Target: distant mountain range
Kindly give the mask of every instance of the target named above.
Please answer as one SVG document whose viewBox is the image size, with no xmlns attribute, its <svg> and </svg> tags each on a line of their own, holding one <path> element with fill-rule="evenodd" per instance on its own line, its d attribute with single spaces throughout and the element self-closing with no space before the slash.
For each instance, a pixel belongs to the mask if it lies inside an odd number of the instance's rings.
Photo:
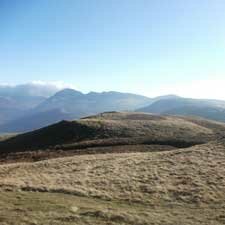
<svg viewBox="0 0 225 225">
<path fill-rule="evenodd" d="M 152 113 L 156 114 L 173 115 L 194 116 L 203 117 L 203 118 L 225 122 L 225 101 L 217 100 L 205 100 L 193 99 L 177 97 L 177 98 L 166 99 L 162 99 L 154 102 L 148 106 L 146 107 L 141 108 L 135 111 Z"/>
<path fill-rule="evenodd" d="M 57 88 L 55 88 L 51 86 L 46 86 L 34 84 L 30 83 L 30 84 L 19 85 L 15 86 L 5 85 L 0 85 L 0 124 L 6 123 L 13 120 L 17 118 L 19 118 L 27 114 L 27 111 L 35 107 L 45 100 L 57 91 Z"/>
<path fill-rule="evenodd" d="M 46 99 L 45 97 L 37 96 L 18 96 L 14 95 L 16 96 L 0 96 L 0 124 L 2 124 L 20 117 L 26 115 L 28 110 L 29 110 L 35 107 L 45 100 Z"/>
<path fill-rule="evenodd" d="M 145 106 L 153 101 L 151 99 L 143 96 L 133 94 L 116 92 L 104 92 L 100 93 L 92 92 L 86 94 L 70 89 L 65 89 L 59 92 L 58 92 L 53 96 L 49 98 L 39 105 L 35 110 L 40 111 L 46 111 L 51 110 L 57 108 L 63 110 L 64 112 L 76 115 L 78 117 L 89 115 L 104 111 L 115 111 L 134 110 L 138 107 Z"/>
<path fill-rule="evenodd" d="M 28 96 L 30 101 L 24 99 L 24 106 L 20 105 L 20 101 L 16 102 L 16 96 L 4 97 L 0 106 L 0 118 L 2 118 L 0 122 L 0 133 L 23 132 L 33 130 L 63 120 L 77 119 L 83 117 L 106 111 L 133 111 L 138 108 L 146 106 L 152 103 L 152 99 L 144 96 L 126 93 L 114 92 L 101 92 L 103 93 L 92 92 L 85 94 L 72 89 L 65 89 L 55 93 L 53 96 L 48 97 L 33 96 Z M 8 98 L 14 100 L 13 107 L 9 108 L 7 101 Z M 11 116 L 6 121 L 4 111 L 10 112 Z M 36 100 L 40 98 L 40 102 Z"/>
<path fill-rule="evenodd" d="M 203 100 L 184 98 L 174 95 L 169 95 L 152 98 L 134 94 L 115 92 L 112 91 L 99 93 L 95 92 L 91 92 L 87 94 L 71 89 L 64 89 L 59 91 L 53 88 L 28 85 L 21 85 L 18 87 L 0 87 L 0 133 L 24 132 L 34 130 L 62 120 L 71 120 L 80 118 L 107 111 L 136 111 L 153 113 L 158 114 L 183 115 L 186 116 L 197 116 L 219 121 L 225 122 L 225 101 L 219 100 Z"/>
</svg>

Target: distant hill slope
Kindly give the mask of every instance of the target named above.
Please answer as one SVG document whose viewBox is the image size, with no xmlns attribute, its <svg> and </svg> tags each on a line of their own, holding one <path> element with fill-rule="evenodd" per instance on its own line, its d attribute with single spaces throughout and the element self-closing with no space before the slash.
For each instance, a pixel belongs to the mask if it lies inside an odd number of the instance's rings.
<svg viewBox="0 0 225 225">
<path fill-rule="evenodd" d="M 15 120 L 14 118 L 0 126 L 0 133 L 11 132 L 23 132 L 41 128 L 41 127 L 46 126 L 52 123 L 55 123 L 61 120 L 77 119 L 86 116 L 106 111 L 128 111 L 133 110 L 139 107 L 145 106 L 151 103 L 152 99 L 142 96 L 133 94 L 116 92 L 103 92 L 101 93 L 91 92 L 87 94 L 84 94 L 78 91 L 71 89 L 65 89 L 58 92 L 54 95 L 46 100 L 42 101 L 36 106 L 20 115 L 18 110 L 13 110 L 14 113 L 18 114 Z"/>
<path fill-rule="evenodd" d="M 61 120 L 66 120 L 77 119 L 107 111 L 132 111 L 136 110 L 142 112 L 147 112 L 159 114 L 184 115 L 191 116 L 198 116 L 225 122 L 225 102 L 220 100 L 201 100 L 181 98 L 181 97 L 174 95 L 167 95 L 154 98 L 149 98 L 144 96 L 128 93 L 123 93 L 111 91 L 99 93 L 95 92 L 91 92 L 87 94 L 71 89 L 66 89 L 56 92 L 53 96 L 47 97 L 45 95 L 53 92 L 54 90 L 41 89 L 37 88 L 33 90 L 33 86 L 20 86 L 14 89 L 0 89 L 0 133 L 5 133 L 26 132 L 41 128 Z M 35 93 L 40 95 L 34 95 Z"/>
<path fill-rule="evenodd" d="M 33 108 L 40 104 L 42 102 L 53 93 L 55 93 L 57 90 L 49 86 L 45 86 L 36 84 L 26 84 L 22 85 L 18 85 L 14 86 L 6 85 L 0 85 L 0 124 L 6 123 L 8 122 L 24 116 Z"/>
<path fill-rule="evenodd" d="M 103 92 L 101 93 L 91 92 L 87 94 L 84 94 L 78 91 L 71 89 L 64 89 L 53 96 L 49 98 L 37 107 L 34 109 L 37 111 L 46 111 L 54 109 L 60 109 L 68 113 L 76 115 L 78 117 L 98 113 L 104 111 L 111 111 L 115 110 L 119 111 L 128 110 L 133 110 L 138 107 L 145 106 L 152 102 L 151 99 L 144 96 L 127 93 L 113 92 Z"/>
<path fill-rule="evenodd" d="M 22 116 L 17 119 L 12 120 L 4 124 L 0 125 L 0 128 L 1 132 L 8 133 L 18 133 L 30 131 L 50 125 L 65 119 L 65 118 L 70 119 L 74 119 L 74 117 L 58 109 L 54 109 L 56 110 L 51 110 L 43 112 L 34 113 L 26 114 Z"/>
<path fill-rule="evenodd" d="M 0 124 L 2 124 L 15 119 L 23 116 L 31 109 L 39 104 L 46 99 L 44 98 L 46 97 L 32 96 L 14 96 L 2 97 L 0 94 Z"/>
<path fill-rule="evenodd" d="M 178 98 L 176 99 L 165 99 L 154 102 L 148 106 L 139 109 L 136 111 L 143 112 L 154 113 L 158 114 L 179 115 L 192 116 L 196 116 L 203 117 L 203 118 L 225 122 L 225 110 L 224 103 L 223 101 L 213 100 L 200 100 L 192 99 Z"/>
<path fill-rule="evenodd" d="M 116 113 L 105 113 L 75 121 L 63 121 L 53 125 L 31 132 L 19 135 L 1 142 L 0 143 L 0 152 L 15 151 L 26 151 L 38 149 L 55 148 L 63 148 L 70 144 L 72 149 L 74 144 L 92 140 L 94 141 L 103 139 L 106 140 L 120 141 L 120 144 L 126 143 L 126 144 L 138 142 L 149 144 L 157 144 L 170 145 L 178 147 L 182 147 L 207 142 L 216 138 L 220 130 L 225 130 L 225 124 L 202 120 L 192 120 L 180 117 L 158 116 L 142 113 Z"/>
</svg>

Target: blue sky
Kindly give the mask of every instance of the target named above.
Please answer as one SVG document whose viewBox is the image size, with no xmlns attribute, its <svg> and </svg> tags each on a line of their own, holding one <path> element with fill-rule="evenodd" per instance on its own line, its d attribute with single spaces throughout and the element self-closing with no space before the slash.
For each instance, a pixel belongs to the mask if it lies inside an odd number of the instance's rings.
<svg viewBox="0 0 225 225">
<path fill-rule="evenodd" d="M 104 91 L 111 90 L 137 93 L 152 96 L 172 93 L 192 97 L 218 98 L 225 99 L 225 58 L 225 0 L 219 0 L 119 0 L 10 0 L 0 0 L 0 83 L 18 84 L 35 81 L 64 83 L 84 92 L 93 91 Z"/>
</svg>

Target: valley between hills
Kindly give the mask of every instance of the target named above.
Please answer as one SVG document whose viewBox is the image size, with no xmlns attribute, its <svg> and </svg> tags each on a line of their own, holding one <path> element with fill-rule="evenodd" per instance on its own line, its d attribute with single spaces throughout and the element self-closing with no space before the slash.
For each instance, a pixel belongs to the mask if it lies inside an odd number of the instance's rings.
<svg viewBox="0 0 225 225">
<path fill-rule="evenodd" d="M 0 145 L 0 224 L 10 225 L 15 224 L 38 224 L 49 225 L 53 224 L 104 225 L 130 224 L 135 225 L 199 225 L 216 225 L 225 224 L 225 124 L 200 118 L 179 116 L 156 115 L 136 112 L 131 113 L 107 112 L 73 121 L 62 121 L 44 128 L 26 133 L 1 138 Z"/>
</svg>

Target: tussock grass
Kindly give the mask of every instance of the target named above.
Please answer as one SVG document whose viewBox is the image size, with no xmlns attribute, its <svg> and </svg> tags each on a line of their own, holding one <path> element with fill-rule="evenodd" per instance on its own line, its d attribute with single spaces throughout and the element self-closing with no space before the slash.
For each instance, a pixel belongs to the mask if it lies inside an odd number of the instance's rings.
<svg viewBox="0 0 225 225">
<path fill-rule="evenodd" d="M 155 204 L 159 196 L 165 201 L 175 202 L 174 201 L 203 203 L 212 201 L 219 202 L 223 199 L 223 192 L 222 188 L 225 184 L 223 178 L 225 161 L 224 152 L 224 145 L 217 143 L 211 143 L 190 148 L 171 151 L 144 153 L 137 153 L 86 155 L 62 158 L 42 161 L 35 163 L 19 163 L 4 165 L 0 165 L 0 185 L 11 185 L 20 188 L 25 187 L 36 188 L 46 188 L 47 190 L 62 189 L 79 192 L 87 196 L 98 196 L 104 198 L 115 199 L 126 199 L 130 201 L 142 201 Z M 214 188 L 207 184 L 215 184 L 218 189 L 214 193 Z"/>
<path fill-rule="evenodd" d="M 178 225 L 182 224 L 187 225 L 205 224 L 216 225 L 224 224 L 224 208 L 211 205 L 204 207 L 195 207 L 188 205 L 161 205 L 156 207 L 149 205 L 144 205 L 137 203 L 130 204 L 130 203 L 122 201 L 106 201 L 99 199 L 74 196 L 56 193 L 22 192 L 7 192 L 1 192 L 0 201 L 0 223 L 3 225 L 22 225 L 26 224 L 33 225 L 75 225 L 116 225 L 120 224 L 139 225 Z"/>
<path fill-rule="evenodd" d="M 10 139 L 3 143 L 13 143 L 11 147 L 21 143 L 21 147 L 43 138 L 43 146 L 49 147 L 38 151 L 18 152 L 5 155 L 10 162 L 10 154 L 14 163 L 0 164 L 0 224 L 42 224 L 49 225 L 53 224 L 102 225 L 128 224 L 133 225 L 190 225 L 203 224 L 215 225 L 225 224 L 225 159 L 224 124 L 192 118 L 157 116 L 147 114 L 127 113 L 104 113 L 99 115 L 72 122 L 63 122 L 41 130 Z M 36 157 L 35 161 L 39 159 L 47 159 L 37 162 L 32 162 L 31 157 Z M 49 146 L 53 138 L 57 145 Z M 56 139 L 53 135 L 55 131 L 59 132 Z M 23 159 L 31 162 L 14 162 Z M 26 158 L 30 153 L 30 157 Z"/>
<path fill-rule="evenodd" d="M 134 143 L 134 138 L 137 142 L 140 138 L 145 139 L 145 143 L 170 145 L 171 144 L 177 147 L 185 147 L 180 143 L 186 143 L 187 146 L 197 143 L 205 143 L 216 138 L 218 135 L 212 127 L 207 127 L 206 122 L 203 126 L 193 121 L 189 121 L 183 118 L 168 116 L 158 116 L 149 114 L 137 113 L 104 113 L 97 116 L 91 117 L 76 121 L 64 121 L 42 129 L 35 131 L 19 135 L 1 142 L 0 143 L 0 152 L 2 153 L 28 151 L 42 149 L 52 149 L 56 146 L 66 149 L 69 144 L 76 145 L 85 146 L 86 143 L 92 141 L 95 146 L 98 146 L 93 142 L 104 138 L 106 144 L 102 143 L 102 145 L 113 145 L 110 141 L 118 139 L 124 144 Z M 221 125 L 221 129 L 225 130 L 225 126 Z"/>
<path fill-rule="evenodd" d="M 136 224 L 217 224 L 224 224 L 225 200 L 225 152 L 223 143 L 212 142 L 212 143 L 197 146 L 185 149 L 161 152 L 109 154 L 86 155 L 47 160 L 34 163 L 19 163 L 0 165 L 0 185 L 1 189 L 0 204 L 0 220 L 8 223 L 15 218 L 23 224 L 31 218 L 38 224 Z M 12 217 L 19 210 L 21 215 L 25 215 L 25 220 Z M 76 207 L 75 213 L 72 207 Z"/>
</svg>

